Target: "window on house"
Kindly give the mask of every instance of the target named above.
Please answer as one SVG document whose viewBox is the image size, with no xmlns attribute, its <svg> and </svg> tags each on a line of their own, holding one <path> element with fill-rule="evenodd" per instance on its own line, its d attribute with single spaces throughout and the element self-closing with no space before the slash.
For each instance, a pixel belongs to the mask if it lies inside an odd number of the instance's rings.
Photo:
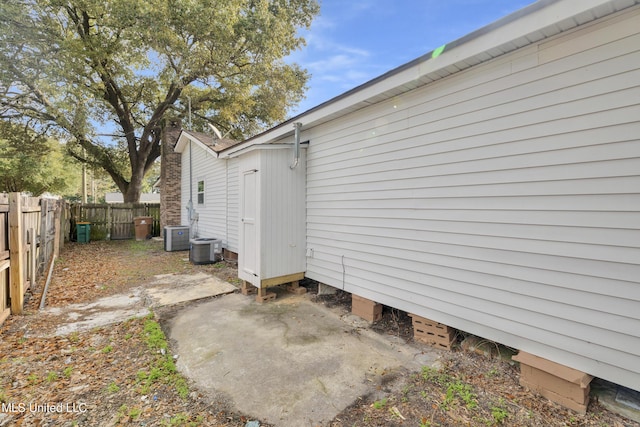
<svg viewBox="0 0 640 427">
<path fill-rule="evenodd" d="M 205 188 L 205 184 L 204 180 L 199 180 L 197 186 L 197 203 L 200 205 L 204 204 L 205 198 L 205 192 L 204 194 Z"/>
</svg>

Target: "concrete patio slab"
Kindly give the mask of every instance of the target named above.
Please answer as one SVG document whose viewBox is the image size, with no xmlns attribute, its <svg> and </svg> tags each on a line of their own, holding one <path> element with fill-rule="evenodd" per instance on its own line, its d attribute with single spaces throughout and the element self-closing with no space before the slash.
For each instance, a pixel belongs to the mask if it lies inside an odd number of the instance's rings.
<svg viewBox="0 0 640 427">
<path fill-rule="evenodd" d="M 216 296 L 233 292 L 238 289 L 229 283 L 218 278 L 205 273 L 198 273 L 189 275 L 168 274 L 155 276 L 154 280 L 146 289 L 146 293 L 152 301 L 150 307 L 159 307 L 189 301 L 193 301 L 204 298 Z"/>
<path fill-rule="evenodd" d="M 146 315 L 150 312 L 150 308 L 154 308 L 212 297 L 236 291 L 236 287 L 216 277 L 206 273 L 194 274 L 168 274 L 154 276 L 154 280 L 147 285 L 134 288 L 125 294 L 118 294 L 100 298 L 90 303 L 71 304 L 64 307 L 46 307 L 41 313 L 57 318 L 57 327 L 54 334 L 58 336 L 63 336 L 71 333 L 85 331 L 120 322 L 133 317 L 141 317 Z"/>
<path fill-rule="evenodd" d="M 173 313 L 173 317 L 164 321 L 170 337 L 177 346 L 178 368 L 208 394 L 227 397 L 239 412 L 279 427 L 297 427 L 326 425 L 341 411 L 361 396 L 379 394 L 400 375 L 434 363 L 440 352 L 424 346 L 413 347 L 396 337 L 382 336 L 323 306 L 310 301 L 308 296 L 289 296 L 264 304 L 256 303 L 254 298 L 232 293 L 223 297 L 184 307 Z"/>
</svg>

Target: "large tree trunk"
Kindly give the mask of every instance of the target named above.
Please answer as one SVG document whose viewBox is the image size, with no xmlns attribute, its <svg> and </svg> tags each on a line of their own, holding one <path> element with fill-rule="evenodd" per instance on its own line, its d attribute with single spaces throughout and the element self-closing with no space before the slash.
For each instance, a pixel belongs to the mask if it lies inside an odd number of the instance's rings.
<svg viewBox="0 0 640 427">
<path fill-rule="evenodd" d="M 135 203 L 139 202 L 142 190 L 142 185 L 144 176 L 144 172 L 143 168 L 136 168 L 133 172 L 131 180 L 128 185 L 126 190 L 123 193 L 124 202 L 129 203 Z"/>
</svg>

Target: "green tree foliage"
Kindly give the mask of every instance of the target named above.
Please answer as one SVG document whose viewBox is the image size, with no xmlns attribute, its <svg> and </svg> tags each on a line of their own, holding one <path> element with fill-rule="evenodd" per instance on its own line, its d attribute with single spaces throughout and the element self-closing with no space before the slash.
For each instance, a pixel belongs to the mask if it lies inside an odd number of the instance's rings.
<svg viewBox="0 0 640 427">
<path fill-rule="evenodd" d="M 3 0 L 0 4 L 0 117 L 25 120 L 29 118 L 63 133 L 71 155 L 105 170 L 125 196 L 125 201 L 138 201 L 144 177 L 159 156 L 163 122 L 167 119 L 185 116 L 189 98 L 195 122 L 209 122 L 236 138 L 247 137 L 286 118 L 287 111 L 302 98 L 308 76 L 298 65 L 285 63 L 282 59 L 305 44 L 297 29 L 308 27 L 318 10 L 316 0 Z"/>
<path fill-rule="evenodd" d="M 79 174 L 72 172 L 80 170 L 77 166 L 70 163 L 69 157 L 64 156 L 63 150 L 59 143 L 36 133 L 27 127 L 11 123 L 7 121 L 0 121 L 0 192 L 28 192 L 35 196 L 40 195 L 47 192 L 60 195 L 65 194 L 77 184 Z"/>
</svg>

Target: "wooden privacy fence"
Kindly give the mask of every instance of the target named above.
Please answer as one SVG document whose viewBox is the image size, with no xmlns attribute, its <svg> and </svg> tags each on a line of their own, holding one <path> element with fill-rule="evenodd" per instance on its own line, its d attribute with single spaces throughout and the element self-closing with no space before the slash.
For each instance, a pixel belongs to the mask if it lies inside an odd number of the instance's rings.
<svg viewBox="0 0 640 427">
<path fill-rule="evenodd" d="M 69 213 L 67 204 L 61 200 L 28 197 L 17 193 L 0 193 L 0 324 L 11 314 L 22 314 L 25 292 L 33 286 L 46 269 L 47 265 L 63 245 L 68 227 L 66 219 Z"/>
<path fill-rule="evenodd" d="M 115 203 L 113 204 L 75 204 L 71 206 L 71 230 L 72 236 L 75 235 L 75 224 L 78 222 L 90 222 L 90 236 L 91 240 L 100 240 L 109 239 L 113 240 L 130 239 L 135 236 L 134 219 L 136 217 L 148 216 L 153 218 L 152 231 L 152 236 L 160 236 L 160 204 L 130 203 Z"/>
</svg>

